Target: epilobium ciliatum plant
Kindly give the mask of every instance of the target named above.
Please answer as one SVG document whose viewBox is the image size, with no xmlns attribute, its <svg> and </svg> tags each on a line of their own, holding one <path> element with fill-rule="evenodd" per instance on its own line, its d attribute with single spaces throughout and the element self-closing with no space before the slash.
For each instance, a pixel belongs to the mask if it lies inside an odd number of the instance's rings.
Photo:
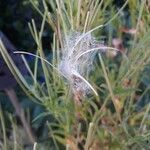
<svg viewBox="0 0 150 150">
<path fill-rule="evenodd" d="M 52 1 L 48 0 L 43 2 L 44 14 L 39 8 L 35 1 L 31 1 L 34 7 L 43 18 L 42 24 L 39 33 L 33 19 L 29 25 L 32 35 L 37 45 L 37 55 L 26 52 L 16 52 L 19 53 L 32 55 L 36 57 L 34 71 L 31 70 L 27 62 L 23 56 L 23 59 L 33 80 L 33 84 L 27 82 L 13 63 L 2 43 L 0 49 L 4 58 L 17 80 L 24 90 L 31 98 L 45 107 L 48 115 L 53 115 L 52 121 L 47 121 L 47 125 L 49 129 L 49 140 L 51 143 L 50 148 L 59 149 L 64 148 L 74 150 L 83 149 L 87 150 L 108 149 L 149 149 L 150 128 L 148 120 L 150 105 L 146 105 L 142 110 L 136 111 L 136 102 L 149 92 L 149 86 L 144 89 L 140 89 L 142 70 L 150 63 L 149 39 L 150 30 L 147 24 L 148 16 L 148 9 L 144 9 L 146 6 L 146 0 L 135 4 L 133 0 L 127 0 L 123 6 L 117 12 L 112 6 L 112 0 L 101 1 L 97 0 L 89 0 L 85 1 L 79 0 L 58 0 Z M 131 9 L 132 22 L 132 27 L 136 29 L 137 34 L 133 35 L 129 39 L 127 50 L 123 52 L 120 52 L 121 49 L 112 48 L 111 43 L 104 45 L 100 39 L 103 30 L 107 30 L 110 25 L 117 31 L 115 36 L 123 38 L 123 34 L 119 27 L 125 27 L 122 21 L 125 13 L 123 10 L 127 4 Z M 54 31 L 54 35 L 52 48 L 53 52 L 53 60 L 51 61 L 46 59 L 42 45 L 42 36 L 44 29 L 45 23 L 48 23 Z M 41 63 L 45 78 L 45 83 L 42 87 L 37 80 L 38 72 L 38 62 L 41 58 Z M 113 39 L 112 30 L 108 30 L 109 42 Z M 115 52 L 112 58 L 107 58 L 107 53 Z M 133 16 L 133 10 L 137 12 L 137 16 Z M 41 146 L 37 142 L 36 147 Z M 138 95 L 139 89 L 142 94 Z M 111 14 L 109 19 L 107 14 Z M 144 29 L 141 28 L 144 24 Z M 97 61 L 94 60 L 96 57 Z"/>
</svg>

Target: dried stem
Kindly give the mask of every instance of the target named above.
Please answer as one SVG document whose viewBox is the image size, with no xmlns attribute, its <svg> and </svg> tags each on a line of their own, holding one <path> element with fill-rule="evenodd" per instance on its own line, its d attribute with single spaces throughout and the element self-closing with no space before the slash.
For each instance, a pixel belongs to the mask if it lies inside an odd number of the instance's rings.
<svg viewBox="0 0 150 150">
<path fill-rule="evenodd" d="M 29 137 L 31 143 L 34 144 L 35 143 L 35 139 L 32 132 L 30 127 L 29 124 L 28 125 L 26 118 L 25 120 L 25 116 L 21 107 L 18 101 L 18 99 L 14 90 L 12 88 L 10 89 L 5 89 L 5 91 L 7 95 L 10 99 L 10 100 L 14 107 L 17 115 L 18 115 L 22 123 L 24 128 L 27 133 L 27 134 Z"/>
</svg>

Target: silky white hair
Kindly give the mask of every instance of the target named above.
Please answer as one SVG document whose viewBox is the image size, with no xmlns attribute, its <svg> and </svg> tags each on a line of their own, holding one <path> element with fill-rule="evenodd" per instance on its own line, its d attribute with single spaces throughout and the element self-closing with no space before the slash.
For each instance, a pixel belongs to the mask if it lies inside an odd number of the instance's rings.
<svg viewBox="0 0 150 150">
<path fill-rule="evenodd" d="M 37 55 L 28 52 L 22 51 L 16 51 L 13 53 L 17 53 L 29 55 L 36 57 L 47 63 L 51 66 L 56 70 L 57 70 L 59 74 L 66 78 L 71 87 L 71 88 L 74 93 L 80 93 L 84 96 L 87 94 L 91 91 L 92 91 L 97 95 L 98 95 L 96 91 L 93 87 L 85 78 L 85 76 L 89 76 L 89 74 L 92 70 L 93 68 L 93 62 L 97 51 L 102 52 L 104 52 L 108 50 L 113 50 L 114 52 L 118 52 L 119 50 L 115 48 L 105 46 L 96 40 L 91 34 L 91 32 L 82 33 L 78 32 L 72 32 L 66 36 L 63 42 L 63 46 L 61 50 L 62 54 L 61 58 L 60 59 L 60 63 L 56 66 L 55 66 L 45 59 Z"/>
<path fill-rule="evenodd" d="M 82 92 L 84 96 L 92 90 L 96 95 L 98 95 L 96 91 L 92 86 L 84 77 L 84 76 L 88 76 L 91 71 L 92 71 L 93 67 L 92 65 L 96 54 L 98 50 L 105 52 L 105 50 L 112 49 L 116 51 L 118 51 L 117 49 L 109 47 L 107 47 L 99 43 L 91 34 L 91 33 L 86 34 L 88 33 L 72 32 L 74 33 L 69 34 L 64 41 L 64 46 L 62 49 L 62 55 L 61 60 L 59 65 L 58 63 L 58 69 L 68 81 L 71 87 L 74 92 Z"/>
</svg>

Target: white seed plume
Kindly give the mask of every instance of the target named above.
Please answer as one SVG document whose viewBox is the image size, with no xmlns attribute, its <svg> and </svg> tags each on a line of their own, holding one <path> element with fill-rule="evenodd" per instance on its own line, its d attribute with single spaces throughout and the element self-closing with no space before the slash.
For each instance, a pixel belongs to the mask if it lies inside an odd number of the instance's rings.
<svg viewBox="0 0 150 150">
<path fill-rule="evenodd" d="M 60 63 L 58 67 L 59 70 L 68 81 L 74 93 L 75 92 L 82 92 L 83 95 L 87 95 L 85 94 L 89 93 L 90 89 L 97 95 L 98 95 L 96 91 L 92 86 L 84 77 L 84 76 L 88 76 L 89 74 L 92 70 L 92 64 L 94 59 L 97 52 L 97 50 L 105 51 L 107 49 L 112 49 L 116 51 L 118 51 L 116 49 L 102 45 L 103 44 L 100 45 L 91 34 L 91 33 L 88 34 L 84 33 L 74 32 L 67 36 L 64 42 L 64 46 L 62 50 L 62 57 Z"/>
<path fill-rule="evenodd" d="M 99 49 L 101 52 L 105 52 L 107 50 L 112 50 L 116 52 L 118 52 L 118 49 L 110 47 L 105 46 L 101 44 L 97 41 L 95 39 L 91 34 L 91 32 L 84 33 L 74 32 L 73 32 L 65 38 L 63 45 L 64 46 L 62 50 L 62 56 L 58 65 L 58 67 L 53 66 L 50 62 L 43 58 L 39 56 L 28 52 L 22 51 L 17 51 L 13 52 L 16 53 L 30 55 L 37 58 L 42 59 L 40 60 L 44 61 L 58 71 L 58 73 L 64 76 L 68 81 L 74 93 L 82 93 L 83 97 L 84 96 L 90 92 L 91 89 L 95 94 L 96 95 L 98 95 L 96 91 L 92 86 L 85 78 L 84 76 L 88 76 L 90 72 L 91 72 L 93 68 L 92 65 L 96 54 Z"/>
</svg>

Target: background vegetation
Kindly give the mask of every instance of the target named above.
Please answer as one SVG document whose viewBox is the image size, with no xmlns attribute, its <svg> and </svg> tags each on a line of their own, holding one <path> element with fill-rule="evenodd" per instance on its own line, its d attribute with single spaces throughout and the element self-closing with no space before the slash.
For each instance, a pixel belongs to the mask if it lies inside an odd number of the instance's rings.
<svg viewBox="0 0 150 150">
<path fill-rule="evenodd" d="M 16 88 L 17 94 L 23 107 L 26 111 L 26 115 L 32 127 L 36 141 L 33 146 L 27 139 L 26 133 L 15 116 L 8 100 L 2 91 L 0 94 L 1 109 L 0 114 L 1 121 L 0 128 L 0 143 L 1 149 L 68 149 L 74 150 L 79 149 L 91 150 L 104 149 L 134 149 L 139 150 L 143 149 L 148 150 L 150 146 L 150 106 L 149 102 L 150 98 L 150 80 L 149 76 L 150 68 L 149 66 L 150 62 L 150 41 L 150 6 L 149 1 L 144 0 L 140 1 L 130 0 L 123 2 L 108 0 L 103 1 L 96 0 L 92 1 L 72 0 L 38 1 L 23 1 L 19 1 L 10 6 L 7 1 L 1 6 L 7 8 L 3 11 L 7 14 L 1 16 L 0 27 L 20 50 L 31 52 L 49 61 L 55 66 L 59 65 L 61 55 L 65 44 L 64 41 L 67 35 L 75 31 L 85 33 L 100 25 L 104 25 L 91 33 L 100 43 L 119 49 L 117 56 L 112 50 L 105 53 L 98 53 L 94 61 L 94 66 L 93 70 L 87 78 L 97 91 L 99 96 L 95 96 L 92 94 L 82 98 L 82 106 L 75 103 L 76 96 L 72 91 L 67 81 L 52 67 L 43 61 L 28 55 L 21 56 L 28 69 L 29 75 L 26 77 L 22 76 L 1 42 L 0 46 L 1 53 L 11 71 L 23 90 Z M 9 20 L 11 17 L 13 21 L 10 24 Z M 20 15 L 11 15 L 15 12 Z M 29 28 L 26 26 L 29 20 Z M 23 93 L 26 93 L 26 97 Z"/>
</svg>

